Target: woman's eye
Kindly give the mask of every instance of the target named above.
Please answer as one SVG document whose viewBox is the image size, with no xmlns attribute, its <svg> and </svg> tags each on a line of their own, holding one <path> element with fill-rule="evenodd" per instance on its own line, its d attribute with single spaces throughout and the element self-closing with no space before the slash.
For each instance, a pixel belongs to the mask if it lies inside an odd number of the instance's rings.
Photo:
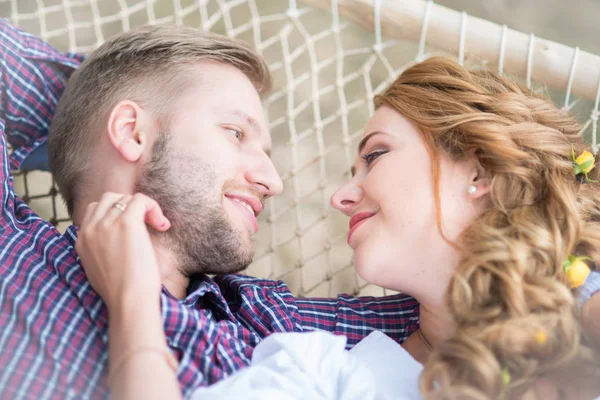
<svg viewBox="0 0 600 400">
<path fill-rule="evenodd" d="M 366 154 L 365 154 L 361 156 L 367 166 L 370 166 L 372 162 L 373 162 L 380 156 L 388 152 L 387 150 L 379 150 Z"/>
</svg>

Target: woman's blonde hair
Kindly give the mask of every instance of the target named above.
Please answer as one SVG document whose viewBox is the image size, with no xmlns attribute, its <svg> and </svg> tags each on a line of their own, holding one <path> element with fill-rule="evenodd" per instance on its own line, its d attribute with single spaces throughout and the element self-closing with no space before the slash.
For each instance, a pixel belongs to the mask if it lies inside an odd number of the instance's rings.
<svg viewBox="0 0 600 400">
<path fill-rule="evenodd" d="M 488 399 L 520 397 L 541 380 L 548 380 L 560 387 L 567 379 L 572 384 L 600 385 L 594 354 L 581 338 L 575 297 L 566 280 L 563 264 L 570 254 L 591 257 L 593 266 L 600 261 L 600 195 L 598 183 L 580 183 L 573 174 L 572 149 L 578 154 L 585 149 L 580 126 L 573 117 L 544 98 L 493 72 L 469 70 L 446 58 L 433 58 L 407 69 L 384 93 L 375 98 L 375 107 L 388 106 L 418 125 L 431 156 L 438 224 L 441 232 L 439 190 L 439 152 L 444 152 L 455 160 L 475 156 L 492 180 L 488 208 L 462 235 L 459 246 L 463 256 L 447 289 L 446 300 L 457 327 L 453 336 L 432 353 L 421 378 L 422 391 L 430 397 Z M 598 179 L 597 168 L 588 175 L 593 180 Z"/>
</svg>

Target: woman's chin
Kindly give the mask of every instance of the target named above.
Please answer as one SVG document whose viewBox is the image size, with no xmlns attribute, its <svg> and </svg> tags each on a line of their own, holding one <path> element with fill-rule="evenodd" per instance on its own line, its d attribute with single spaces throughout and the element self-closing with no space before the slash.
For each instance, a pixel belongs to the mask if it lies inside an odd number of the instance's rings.
<svg viewBox="0 0 600 400">
<path fill-rule="evenodd" d="M 379 286 L 385 286 L 386 282 L 382 278 L 384 275 L 382 265 L 379 260 L 372 256 L 368 256 L 364 255 L 361 251 L 355 251 L 355 255 L 354 262 L 356 271 L 359 277 L 368 283 L 373 284 Z"/>
</svg>

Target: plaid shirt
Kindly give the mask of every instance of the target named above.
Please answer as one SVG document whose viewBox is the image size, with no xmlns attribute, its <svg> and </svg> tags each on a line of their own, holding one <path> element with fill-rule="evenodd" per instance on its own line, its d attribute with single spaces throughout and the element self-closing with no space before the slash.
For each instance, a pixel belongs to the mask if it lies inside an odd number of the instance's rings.
<svg viewBox="0 0 600 400">
<path fill-rule="evenodd" d="M 70 73 L 83 59 L 81 55 L 59 53 L 37 38 L 16 29 L 0 18 L 0 339 L 0 399 L 80 399 L 108 397 L 107 376 L 107 316 L 105 306 L 88 282 L 75 252 L 76 228 L 71 226 L 64 235 L 34 213 L 14 192 L 10 170 L 19 168 L 27 154 L 45 142 L 52 114 Z M 205 277 L 192 283 L 184 300 L 177 300 L 164 290 L 161 297 L 164 328 L 169 346 L 180 361 L 178 376 L 184 395 L 190 395 L 195 387 L 214 383 L 249 364 L 254 347 L 272 332 L 295 332 L 323 330 L 347 336 L 350 348 L 373 330 L 380 330 L 402 343 L 418 326 L 418 304 L 414 299 L 401 295 L 379 298 L 359 298 L 341 295 L 334 299 L 296 299 L 283 282 L 258 279 L 239 275 L 227 275 L 214 280 Z M 9 159 L 6 140 L 15 148 Z"/>
</svg>

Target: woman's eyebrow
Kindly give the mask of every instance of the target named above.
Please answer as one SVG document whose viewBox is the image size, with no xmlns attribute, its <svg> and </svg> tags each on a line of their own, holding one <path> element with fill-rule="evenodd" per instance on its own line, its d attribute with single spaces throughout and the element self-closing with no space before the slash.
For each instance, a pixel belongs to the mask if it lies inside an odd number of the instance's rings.
<svg viewBox="0 0 600 400">
<path fill-rule="evenodd" d="M 359 153 L 363 150 L 367 143 L 372 137 L 377 135 L 380 134 L 389 135 L 388 133 L 381 131 L 374 131 L 365 136 L 360 142 L 358 146 L 358 153 Z"/>
</svg>

